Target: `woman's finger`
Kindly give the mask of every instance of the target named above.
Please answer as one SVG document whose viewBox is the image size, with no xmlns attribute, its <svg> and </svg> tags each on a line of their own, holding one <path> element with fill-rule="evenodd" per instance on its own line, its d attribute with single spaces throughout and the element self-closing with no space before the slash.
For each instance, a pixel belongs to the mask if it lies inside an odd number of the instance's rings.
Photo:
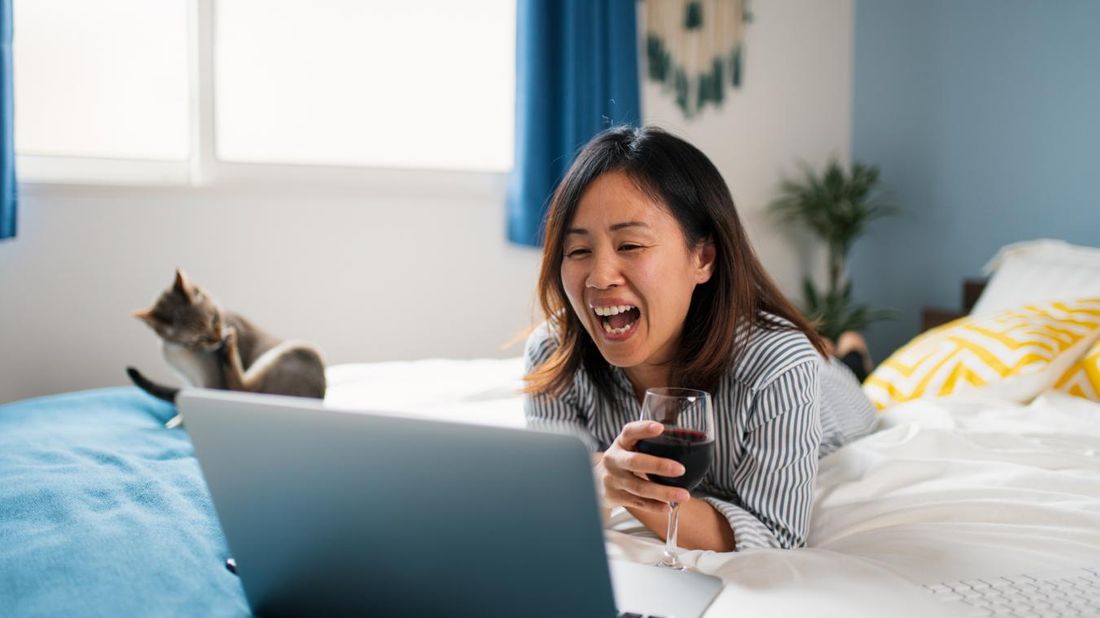
<svg viewBox="0 0 1100 618">
<path fill-rule="evenodd" d="M 685 472 L 685 466 L 674 460 L 631 451 L 619 451 L 614 453 L 609 453 L 606 457 L 616 469 L 631 473 L 648 475 L 652 474 L 669 477 L 675 477 L 682 476 Z"/>
<path fill-rule="evenodd" d="M 646 511 L 657 513 L 667 513 L 669 507 L 667 503 L 646 498 L 628 492 L 617 490 L 612 490 L 607 493 L 607 498 L 610 503 L 626 507 L 640 509 Z"/>
<path fill-rule="evenodd" d="M 661 434 L 665 427 L 660 423 L 653 421 L 637 421 L 625 424 L 615 442 L 623 449 L 633 451 L 637 442 L 642 439 L 651 438 Z"/>
<path fill-rule="evenodd" d="M 641 498 L 657 501 L 664 503 L 671 502 L 683 502 L 690 499 L 690 494 L 687 490 L 676 487 L 662 485 L 635 477 L 630 479 L 623 479 L 619 487 L 629 493 Z"/>
</svg>

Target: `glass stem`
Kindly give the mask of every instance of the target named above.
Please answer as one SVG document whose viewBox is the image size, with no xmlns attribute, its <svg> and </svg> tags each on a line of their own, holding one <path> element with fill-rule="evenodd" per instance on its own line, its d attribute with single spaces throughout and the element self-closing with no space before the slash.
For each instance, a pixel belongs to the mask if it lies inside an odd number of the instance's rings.
<svg viewBox="0 0 1100 618">
<path fill-rule="evenodd" d="M 671 566 L 678 565 L 677 548 L 678 520 L 678 502 L 669 502 L 670 510 L 668 516 L 668 525 L 664 555 L 664 564 Z"/>
</svg>

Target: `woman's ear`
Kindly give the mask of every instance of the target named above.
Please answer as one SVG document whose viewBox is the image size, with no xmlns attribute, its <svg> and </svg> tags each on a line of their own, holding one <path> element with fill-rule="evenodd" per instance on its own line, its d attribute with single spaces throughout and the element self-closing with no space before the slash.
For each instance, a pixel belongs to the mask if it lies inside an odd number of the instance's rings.
<svg viewBox="0 0 1100 618">
<path fill-rule="evenodd" d="M 716 258 L 716 248 L 712 240 L 705 240 L 696 247 L 694 254 L 695 258 L 696 277 L 696 283 L 701 284 L 706 283 L 713 275 L 713 271 Z"/>
</svg>

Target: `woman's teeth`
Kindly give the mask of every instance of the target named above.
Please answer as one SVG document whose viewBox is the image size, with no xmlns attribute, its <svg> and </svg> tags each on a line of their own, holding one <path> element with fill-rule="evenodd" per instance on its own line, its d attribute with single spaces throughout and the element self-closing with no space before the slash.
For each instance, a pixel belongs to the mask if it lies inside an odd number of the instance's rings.
<svg viewBox="0 0 1100 618">
<path fill-rule="evenodd" d="M 604 317 L 615 315 L 625 312 L 632 309 L 636 309 L 636 307 L 632 305 L 621 305 L 617 306 L 607 306 L 593 307 L 594 312 L 599 316 Z"/>
<path fill-rule="evenodd" d="M 634 321 L 620 328 L 612 328 L 609 322 L 605 321 L 602 322 L 605 332 L 614 335 L 622 334 L 629 330 L 634 325 Z"/>
<path fill-rule="evenodd" d="M 640 312 L 636 306 L 624 304 L 615 306 L 593 306 L 592 310 L 599 318 L 605 332 L 610 335 L 620 335 L 630 331 L 640 317 Z"/>
</svg>

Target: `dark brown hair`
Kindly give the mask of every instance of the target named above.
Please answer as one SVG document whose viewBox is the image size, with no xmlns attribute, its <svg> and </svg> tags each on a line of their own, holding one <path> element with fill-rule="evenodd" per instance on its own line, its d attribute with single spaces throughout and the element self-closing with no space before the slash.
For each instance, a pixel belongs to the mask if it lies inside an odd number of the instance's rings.
<svg viewBox="0 0 1100 618">
<path fill-rule="evenodd" d="M 578 368 L 585 367 L 601 396 L 608 398 L 614 389 L 610 367 L 568 303 L 560 275 L 565 234 L 586 189 L 603 174 L 616 170 L 626 174 L 640 189 L 665 206 L 678 223 L 690 248 L 706 242 L 713 243 L 717 255 L 711 280 L 694 288 L 677 353 L 671 363 L 673 385 L 713 391 L 757 329 L 772 330 L 785 327 L 763 317 L 765 312 L 783 318 L 808 337 L 816 349 L 824 355 L 824 343 L 800 312 L 784 297 L 756 257 L 736 211 L 730 191 L 714 164 L 696 147 L 658 128 L 620 126 L 605 130 L 588 142 L 578 155 L 553 194 L 546 219 L 543 257 L 538 286 L 539 301 L 559 345 L 548 359 L 525 376 L 525 392 L 559 394 L 569 387 Z"/>
</svg>

